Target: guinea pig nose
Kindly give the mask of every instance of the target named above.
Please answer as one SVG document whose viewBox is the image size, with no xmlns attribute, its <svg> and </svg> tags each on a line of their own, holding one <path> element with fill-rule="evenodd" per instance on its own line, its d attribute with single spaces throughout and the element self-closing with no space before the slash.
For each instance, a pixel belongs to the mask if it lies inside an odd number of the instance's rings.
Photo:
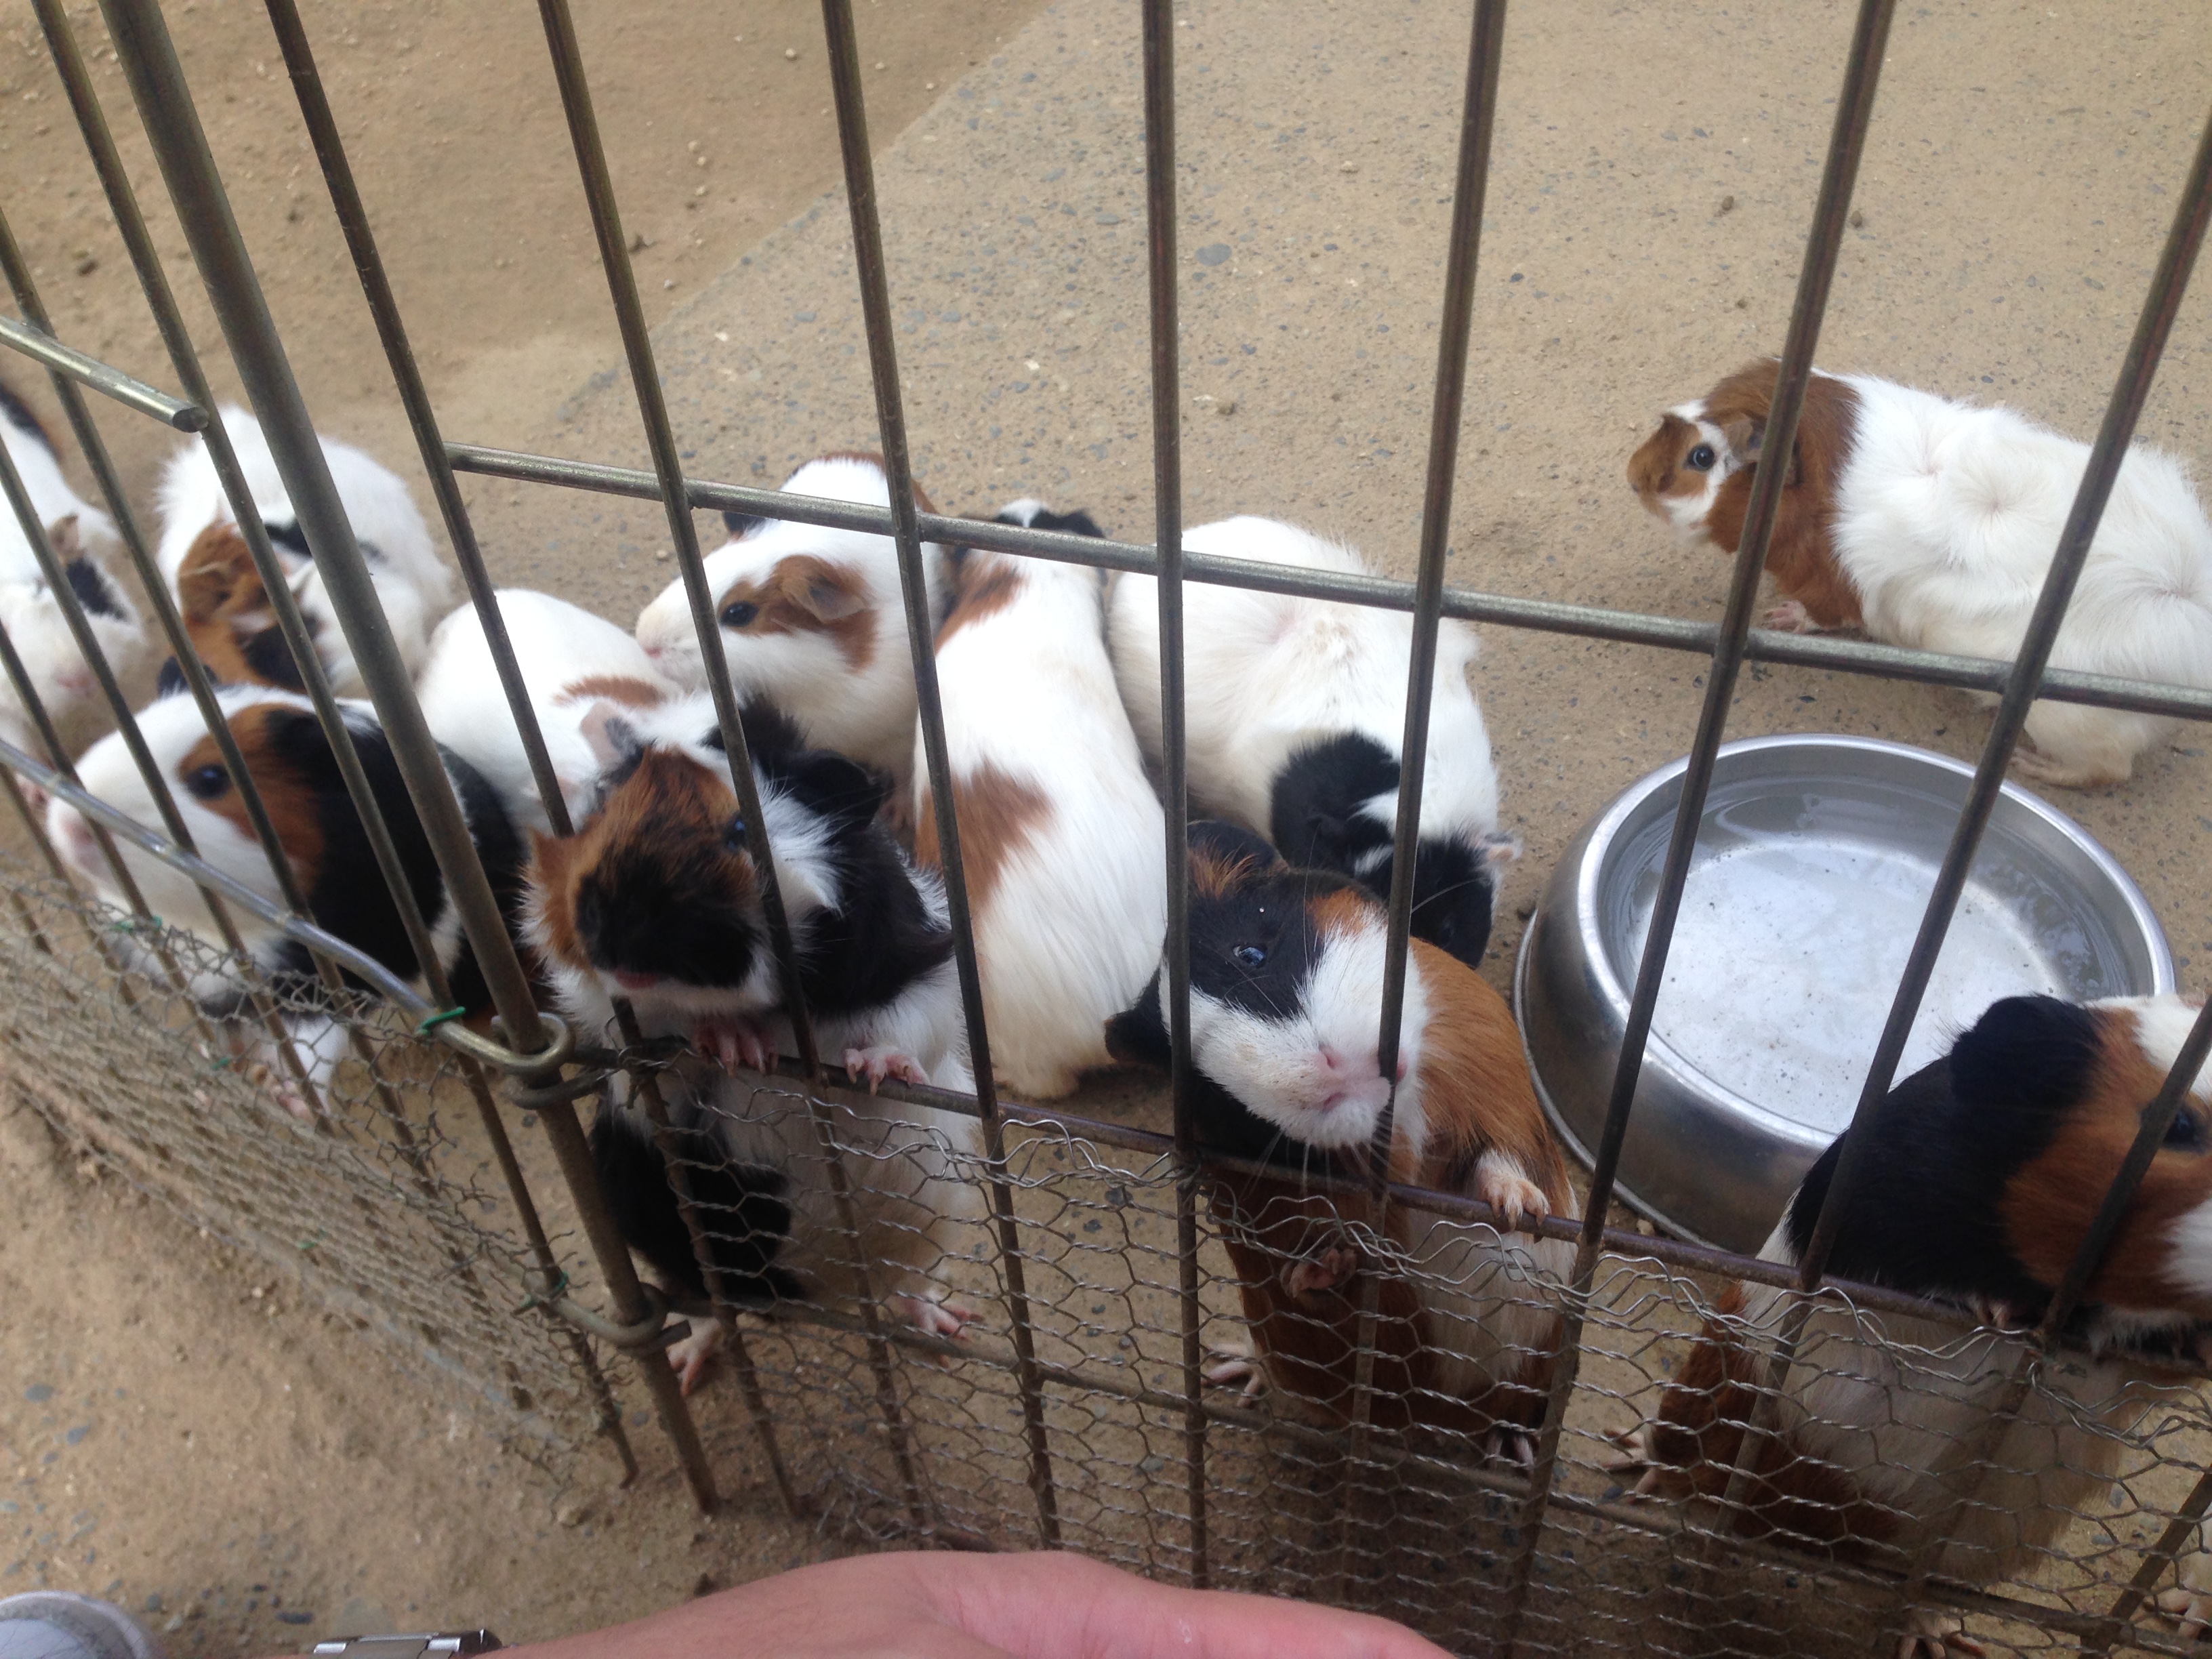
<svg viewBox="0 0 2212 1659">
<path fill-rule="evenodd" d="M 1343 1053 L 1333 1045 L 1322 1044 L 1319 1050 L 1319 1056 L 1322 1065 L 1328 1073 L 1333 1075 L 1341 1074 L 1348 1069 L 1346 1059 Z"/>
<path fill-rule="evenodd" d="M 1406 1058 L 1402 1054 L 1397 1059 L 1395 1069 L 1395 1080 L 1402 1084 L 1408 1073 L 1409 1065 Z"/>
</svg>

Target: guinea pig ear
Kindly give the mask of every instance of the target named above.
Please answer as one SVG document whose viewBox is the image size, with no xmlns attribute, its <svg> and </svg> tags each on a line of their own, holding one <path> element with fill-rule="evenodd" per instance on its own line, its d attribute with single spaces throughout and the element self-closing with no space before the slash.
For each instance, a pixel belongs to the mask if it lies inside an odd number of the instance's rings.
<svg viewBox="0 0 2212 1659">
<path fill-rule="evenodd" d="M 1262 836 L 1241 826 L 1220 820 L 1203 819 L 1190 823 L 1187 842 L 1193 860 L 1202 858 L 1224 866 L 1249 861 L 1260 871 L 1281 866 L 1283 862 L 1273 846 Z"/>
<path fill-rule="evenodd" d="M 593 702 L 580 721 L 580 730 L 603 770 L 611 770 L 627 763 L 642 751 L 645 744 L 638 731 L 623 715 L 619 705 L 604 700 Z"/>
<path fill-rule="evenodd" d="M 58 562 L 65 565 L 83 554 L 78 514 L 72 513 L 53 521 L 46 526 L 47 537 Z"/>
<path fill-rule="evenodd" d="M 1519 860 L 1525 849 L 1519 836 L 1501 830 L 1490 832 L 1479 839 L 1476 849 L 1480 860 L 1494 871 Z"/>
<path fill-rule="evenodd" d="M 1155 975 L 1134 1006 L 1106 1020 L 1104 1030 L 1105 1042 L 1109 1055 L 1121 1063 L 1165 1069 L 1172 1065 L 1172 1049 L 1162 1013 L 1158 975 Z"/>
<path fill-rule="evenodd" d="M 757 533 L 765 528 L 769 521 L 762 517 L 744 514 L 732 509 L 726 509 L 723 514 L 726 532 L 732 540 L 743 539 Z"/>
<path fill-rule="evenodd" d="M 856 573 L 810 561 L 814 568 L 793 574 L 785 585 L 789 599 L 802 611 L 825 626 L 853 616 L 866 608 L 869 596 Z"/>
<path fill-rule="evenodd" d="M 1955 1044 L 1949 1057 L 1952 1090 L 1961 1104 L 1983 1112 L 2053 1115 L 2086 1097 L 2100 1065 L 2103 1048 L 2101 1030 L 2094 1011 L 2049 996 L 2017 996 L 1996 1001 Z"/>
<path fill-rule="evenodd" d="M 1742 415 L 1723 425 L 1723 436 L 1731 456 L 1742 464 L 1755 464 L 1760 457 L 1765 423 L 1763 418 Z"/>
</svg>

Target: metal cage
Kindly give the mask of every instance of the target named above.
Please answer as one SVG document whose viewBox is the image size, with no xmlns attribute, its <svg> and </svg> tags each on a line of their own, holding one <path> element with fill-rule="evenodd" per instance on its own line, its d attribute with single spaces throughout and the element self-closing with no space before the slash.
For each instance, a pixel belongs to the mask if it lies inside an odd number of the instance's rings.
<svg viewBox="0 0 2212 1659">
<path fill-rule="evenodd" d="M 1184 551 L 1176 247 L 1174 21 L 1168 0 L 1143 0 L 1153 459 L 1157 502 L 1150 543 L 1091 540 L 918 510 L 850 1 L 823 0 L 854 245 L 890 507 L 834 503 L 684 476 L 566 0 L 539 0 L 554 68 L 653 466 L 640 471 L 449 442 L 439 428 L 294 0 L 265 1 L 446 530 L 556 828 L 569 827 L 456 478 L 468 473 L 659 501 L 665 511 L 787 984 L 798 982 L 691 514 L 696 507 L 842 527 L 892 538 L 896 550 L 976 1093 L 889 1088 L 903 1116 L 859 1114 L 824 1072 L 803 1007 L 793 1010 L 802 1060 L 756 1082 L 746 1119 L 804 1121 L 860 1294 L 849 1304 L 760 1318 L 718 1306 L 731 1331 L 737 1395 L 787 1504 L 860 1540 L 1074 1547 L 1194 1583 L 1313 1595 L 1402 1618 L 1462 1650 L 1850 1651 L 1906 1608 L 1963 1619 L 1977 1638 L 2020 1649 L 2186 1645 L 2136 1619 L 2196 1547 L 2212 1481 L 2207 1399 L 2184 1366 L 2122 1412 L 2098 1414 L 2060 1335 L 2212 1041 L 2212 1011 L 2198 1018 L 2042 1324 L 2031 1335 L 1981 1331 L 1960 1311 L 1825 1275 L 1832 1225 L 1818 1232 L 1801 1271 L 1604 1225 L 1697 830 L 1744 665 L 1777 662 L 1994 694 L 1996 715 L 1858 1100 L 1863 1118 L 1893 1078 L 2031 703 L 2039 697 L 2195 719 L 2212 717 L 2212 693 L 2048 667 L 2057 631 L 2140 414 L 2212 212 L 2212 125 L 2207 126 L 2018 660 L 1981 660 L 1752 629 L 1784 470 L 1759 469 L 1725 605 L 1717 623 L 1572 605 L 1447 586 L 1443 582 L 1505 6 L 1474 0 L 1414 582 L 1320 575 Z M 1499 1274 L 1456 1286 L 1558 1316 L 1561 1334 L 1527 1466 L 1504 1468 L 1448 1427 L 1407 1432 L 1392 1421 L 1389 1316 L 1370 1296 L 1359 1316 L 1357 1382 L 1339 1421 L 1210 1398 L 1200 1375 L 1207 1337 L 1232 1332 L 1236 1166 L 1200 1157 L 1190 1107 L 1182 596 L 1195 580 L 1411 611 L 1405 755 L 1380 1042 L 1384 1076 L 1396 1052 L 1438 621 L 1444 617 L 1692 653 L 1707 660 L 1704 698 L 1581 1223 L 1529 1224 L 1574 1247 L 1563 1279 Z M 547 1445 L 595 1425 L 635 1473 L 603 1357 L 641 1357 L 650 1392 L 695 1498 L 716 1503 L 716 1477 L 662 1343 L 658 1297 L 640 1281 L 593 1176 L 574 1105 L 623 1072 L 665 1131 L 656 1079 L 685 1061 L 665 1049 L 566 1029 L 538 1006 L 395 649 L 207 144 L 156 0 L 101 0 L 100 9 L 226 337 L 498 1011 L 489 1037 L 447 1019 L 451 994 L 241 473 L 59 0 L 33 0 L 67 94 L 175 368 L 177 394 L 143 385 L 55 337 L 25 259 L 0 222 L 0 260 L 21 313 L 0 338 L 48 373 L 209 728 L 228 744 L 197 658 L 88 414 L 89 391 L 204 441 L 419 951 L 414 985 L 315 926 L 234 749 L 224 749 L 284 902 L 274 904 L 197 857 L 183 818 L 143 745 L 136 755 L 162 823 L 143 825 L 86 794 L 12 644 L 0 661 L 52 759 L 0 744 L 0 781 L 37 852 L 6 872 L 17 928 L 3 938 L 13 1085 L 133 1176 L 303 1274 L 313 1289 L 518 1415 Z M 952 805 L 921 545 L 926 539 L 1158 575 L 1165 716 L 1171 1137 L 1055 1114 L 1049 1118 L 999 1098 Z M 1754 1444 L 1779 1413 L 1791 1367 L 1880 1371 L 1899 1394 L 1940 1392 L 1961 1363 L 2002 1370 L 1997 1403 L 1924 1454 L 1954 1471 L 1957 1498 L 1933 1539 L 1870 1561 L 1822 1553 L 1816 1537 L 1752 1537 L 1728 1524 L 1753 1482 L 1747 1454 L 1718 1490 L 1674 1506 L 1632 1503 L 1609 1471 L 1608 1435 L 1692 1352 L 1701 1328 L 1751 1357 L 1739 1428 Z M 1803 404 L 1884 58 L 1894 0 L 1861 0 L 1774 394 L 1770 442 L 1786 451 Z M 879 1244 L 853 1218 L 851 1194 L 898 1182 L 965 1189 L 951 1274 L 1004 1313 L 1004 1339 L 956 1346 L 880 1317 Z M 342 1054 L 319 1086 L 295 1051 L 300 988 L 258 984 L 218 1021 L 192 990 L 221 955 L 146 907 L 113 848 L 125 841 L 197 882 L 232 954 L 247 913 L 306 948 Z M 1965 1548 L 2000 1504 L 2010 1428 L 2054 1415 L 2087 1425 L 2093 1464 L 2063 1544 L 2014 1566 L 1993 1589 L 1946 1573 L 1946 1547 Z M 24 782 L 75 804 L 98 829 L 131 914 L 84 900 L 65 880 Z M 121 727 L 135 721 L 14 468 L 0 451 L 0 479 Z M 1349 1193 L 1369 1218 L 1363 1241 L 1385 1256 L 1389 1216 L 1416 1209 L 1442 1232 L 1498 1224 L 1474 1200 L 1387 1184 Z M 590 1259 L 569 1259 L 543 1218 L 526 1168 L 550 1154 Z M 273 1069 L 240 1065 L 219 1026 L 272 1036 Z M 691 1202 L 684 1158 L 672 1165 L 695 1241 L 735 1223 Z M 273 1093 L 326 1097 L 302 1127 L 271 1109 Z M 512 1139 L 495 1079 L 544 1140 Z M 1751 1308 L 1713 1289 L 1730 1279 L 1770 1293 Z M 1433 1254 L 1395 1265 L 1407 1276 L 1448 1273 Z"/>
</svg>

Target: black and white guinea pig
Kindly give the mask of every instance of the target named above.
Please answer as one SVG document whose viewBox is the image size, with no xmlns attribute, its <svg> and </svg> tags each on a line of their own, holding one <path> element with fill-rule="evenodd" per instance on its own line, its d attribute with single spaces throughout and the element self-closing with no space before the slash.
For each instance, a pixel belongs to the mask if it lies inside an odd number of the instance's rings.
<svg viewBox="0 0 2212 1659">
<path fill-rule="evenodd" d="M 503 588 L 495 596 L 573 826 L 581 823 L 598 799 L 606 756 L 583 732 L 584 722 L 595 708 L 652 711 L 680 697 L 678 687 L 658 673 L 636 641 L 619 627 L 580 607 L 543 592 Z M 548 835 L 553 830 L 493 661 L 481 618 L 472 605 L 464 605 L 438 625 L 416 691 L 426 720 L 437 740 L 477 768 L 498 792 L 517 824 Z"/>
<path fill-rule="evenodd" d="M 793 1043 L 757 878 L 710 699 L 701 693 L 653 709 L 595 703 L 580 727 L 604 757 L 597 804 L 573 836 L 535 838 L 529 935 L 564 1007 L 588 1032 L 605 1030 L 617 997 L 629 999 L 647 1035 L 680 1034 L 725 1065 L 765 1068 Z M 915 868 L 875 819 L 885 791 L 881 779 L 849 758 L 803 746 L 795 726 L 772 708 L 752 704 L 744 722 L 782 899 L 799 952 L 804 994 L 824 1055 L 874 1082 L 888 1076 L 958 1090 L 972 1088 L 942 885 Z"/>
<path fill-rule="evenodd" d="M 58 450 L 27 405 L 0 383 L 0 437 L 103 654 L 117 675 L 127 682 L 147 654 L 147 633 L 123 583 L 101 565 L 121 548 L 112 519 L 76 495 L 63 473 Z M 82 740 L 100 714 L 97 684 L 16 516 L 0 499 L 0 620 L 40 702 L 66 745 Z M 33 755 L 43 749 L 12 684 L 0 676 L 0 737 Z"/>
<path fill-rule="evenodd" d="M 1194 805 L 1267 835 L 1292 865 L 1338 871 L 1387 896 L 1393 878 L 1393 842 L 1413 635 L 1412 618 L 1404 613 L 1193 582 L 1183 589 L 1188 773 Z M 1498 784 L 1482 715 L 1467 676 L 1478 650 L 1473 629 L 1448 618 L 1440 624 L 1414 878 L 1413 933 L 1471 965 L 1479 964 L 1490 939 L 1498 872 L 1520 851 L 1517 840 L 1499 830 Z M 1109 600 L 1109 637 L 1121 693 L 1140 741 L 1157 763 L 1163 759 L 1157 580 L 1125 573 Z M 1335 574 L 1372 574 L 1352 549 L 1278 521 L 1244 515 L 1187 532 L 1187 550 Z"/>
<path fill-rule="evenodd" d="M 1328 1420 L 1340 1420 L 1351 1399 L 1358 1292 L 1346 1284 L 1362 1268 L 1381 1273 L 1384 1362 L 1376 1373 L 1385 1413 L 1481 1436 L 1492 1449 L 1524 1457 L 1541 1411 L 1559 1319 L 1528 1281 L 1570 1267 L 1571 1247 L 1447 1222 L 1413 1206 L 1392 1206 L 1389 1238 L 1352 1248 L 1346 1230 L 1368 1226 L 1365 1197 L 1312 1191 L 1300 1178 L 1310 1170 L 1364 1177 L 1368 1150 L 1392 1088 L 1377 1065 L 1388 916 L 1362 885 L 1334 872 L 1291 869 L 1259 836 L 1230 824 L 1203 822 L 1191 825 L 1191 1036 L 1199 1141 L 1206 1150 L 1272 1164 L 1279 1176 L 1216 1176 L 1212 1206 L 1238 1273 L 1259 1359 L 1230 1356 L 1209 1373 L 1219 1380 L 1266 1381 Z M 1576 1213 L 1565 1165 L 1539 1109 L 1514 1024 L 1500 997 L 1475 972 L 1440 949 L 1416 939 L 1408 963 L 1390 1157 L 1392 1180 L 1481 1199 L 1512 1229 L 1525 1218 Z M 1109 1046 L 1118 1059 L 1165 1068 L 1170 1059 L 1161 974 L 1134 1007 L 1109 1024 Z"/>
<path fill-rule="evenodd" d="M 305 696 L 267 687 L 224 687 L 217 698 L 317 924 L 405 980 L 419 981 L 419 971 L 396 905 L 380 877 L 361 817 L 346 792 L 330 741 Z M 159 698 L 137 716 L 139 727 L 167 783 L 202 860 L 278 905 L 283 901 L 234 781 L 194 702 L 184 696 Z M 345 704 L 345 722 L 458 1001 L 473 1013 L 488 1006 L 488 994 L 386 738 L 367 704 Z M 521 842 L 494 792 L 467 763 L 447 752 L 443 758 L 481 859 L 513 928 L 520 920 L 524 858 Z M 119 840 L 116 846 L 153 912 L 222 951 L 222 939 L 199 889 L 182 872 Z M 313 1006 L 322 990 L 306 947 L 234 904 L 228 911 L 260 971 L 289 1000 Z M 89 749 L 77 767 L 86 791 L 157 832 L 162 820 L 118 733 Z M 47 805 L 47 833 L 71 868 L 111 902 L 122 902 L 86 817 L 58 798 Z M 210 1016 L 233 1019 L 248 1043 L 262 1040 L 235 970 L 216 967 L 199 975 L 192 990 Z M 302 1012 L 292 1020 L 299 1056 L 319 1086 L 344 1054 L 344 1034 L 329 1019 Z M 300 1110 L 300 1097 L 287 1093 L 286 1103 Z"/>
<path fill-rule="evenodd" d="M 704 561 L 732 684 L 741 698 L 765 697 L 790 714 L 808 745 L 846 755 L 888 775 L 902 798 L 908 776 L 915 720 L 915 693 L 895 544 L 891 538 L 732 514 L 725 514 L 731 538 Z M 704 686 L 704 667 L 686 592 L 680 578 L 646 606 L 635 632 L 658 671 L 691 690 Z M 881 507 L 890 499 L 881 460 L 872 454 L 830 454 L 802 466 L 781 486 L 787 493 Z M 943 617 L 946 549 L 927 542 L 921 550 L 933 630 Z M 935 511 L 917 483 L 914 495 L 921 511 Z"/>
<path fill-rule="evenodd" d="M 2169 996 L 2076 1005 L 2043 996 L 2000 1000 L 1939 1060 L 1896 1085 L 1863 1127 L 1840 1137 L 1813 1165 L 1761 1254 L 1793 1267 L 1808 1243 L 1849 1135 L 1871 1135 L 1869 1162 L 1849 1195 L 1829 1267 L 1834 1275 L 1955 1304 L 1985 1322 L 1969 1337 L 1932 1320 L 1882 1313 L 1887 1341 L 1869 1336 L 1860 1316 L 1822 1303 L 1808 1326 L 1780 1393 L 1782 1411 L 1736 1522 L 1738 1530 L 1894 1568 L 1911 1561 L 1954 1504 L 1954 1452 L 1978 1434 L 2093 1219 L 2198 1011 L 2191 1000 Z M 2212 1066 L 2185 1099 L 2069 1328 L 2089 1353 L 2039 1369 L 2039 1382 L 1992 1453 L 1978 1500 L 1960 1515 L 1939 1571 L 1980 1586 L 2034 1572 L 2068 1528 L 2100 1505 L 2130 1431 L 2157 1405 L 2163 1364 L 2200 1355 L 2200 1330 L 2212 1317 Z M 1650 1422 L 1627 1438 L 1645 1496 L 1717 1495 L 1727 1486 L 1787 1291 L 1740 1284 L 1725 1291 Z M 2212 1562 L 2189 1559 L 2165 1605 L 2200 1622 L 2212 1604 Z M 1919 1612 L 1899 1647 L 1940 1652 L 1957 1625 Z"/>
<path fill-rule="evenodd" d="M 373 579 L 395 643 L 411 675 L 422 668 L 431 625 L 452 606 L 453 575 L 437 554 L 427 525 L 398 476 L 359 448 L 324 437 L 323 453 Z M 228 405 L 219 414 L 265 528 L 286 570 L 334 692 L 357 696 L 363 691 L 359 672 L 260 424 L 250 412 Z M 179 574 L 204 533 L 216 526 L 235 527 L 236 520 L 203 443 L 195 438 L 174 453 L 165 467 L 158 492 L 162 527 L 156 562 L 183 609 Z M 285 657 L 280 636 L 249 651 L 258 651 L 270 662 Z M 267 616 L 266 631 L 274 632 L 273 615 Z"/>
<path fill-rule="evenodd" d="M 1856 628 L 1887 644 L 2008 661 L 2016 656 L 2086 466 L 2089 448 L 2005 409 L 1980 409 L 1871 376 L 1815 374 L 1809 384 L 1765 565 L 1782 596 L 1765 625 L 1795 631 Z M 2136 445 L 2124 460 L 2051 656 L 2051 666 L 2196 687 L 2212 687 L 2212 526 L 2182 464 L 2161 452 Z M 1703 398 L 1669 410 L 1630 460 L 1627 476 L 1645 507 L 1688 539 L 1734 553 L 1739 544 L 1779 367 L 1765 358 L 1727 376 Z M 2174 720 L 2130 712 L 2039 701 L 2032 709 L 2016 769 L 2042 784 L 2081 787 L 2124 782 L 2140 753 L 2175 730 Z"/>
</svg>

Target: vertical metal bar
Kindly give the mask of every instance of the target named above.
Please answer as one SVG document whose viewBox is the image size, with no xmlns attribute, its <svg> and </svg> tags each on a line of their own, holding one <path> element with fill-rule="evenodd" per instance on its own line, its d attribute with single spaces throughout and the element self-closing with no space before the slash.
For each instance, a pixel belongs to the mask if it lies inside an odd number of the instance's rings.
<svg viewBox="0 0 2212 1659">
<path fill-rule="evenodd" d="M 542 800 L 558 801 L 560 790 L 471 523 L 384 266 L 295 0 L 266 0 L 266 6 L 337 216 L 458 563 L 485 632 L 488 647 Z"/>
<path fill-rule="evenodd" d="M 1984 830 L 1994 808 L 2056 638 L 2136 425 L 2212 216 L 2212 118 L 2208 118 L 2179 204 L 2034 611 L 2000 701 L 1993 725 L 1903 974 L 1853 1116 L 1853 1127 L 1863 1123 L 1887 1093 Z M 1820 1281 L 1844 1210 L 1845 1197 L 1863 1176 L 1870 1136 L 1848 1138 L 1801 1264 L 1802 1282 L 1809 1290 Z"/>
<path fill-rule="evenodd" d="M 1391 1085 L 1372 1140 L 1369 1159 L 1373 1228 L 1386 1238 L 1397 1073 L 1422 796 L 1472 313 L 1503 45 L 1506 0 L 1477 0 L 1472 24 L 1430 430 L 1394 844 L 1378 1049 L 1379 1073 Z M 1351 1464 L 1356 1470 L 1365 1459 L 1372 1404 L 1376 1278 L 1364 1275 L 1357 1329 Z"/>
<path fill-rule="evenodd" d="M 2173 1565 L 2212 1506 L 2212 1468 L 2204 1468 L 2200 1474 L 2189 1495 L 2114 1602 L 2107 1615 L 2108 1634 L 2102 1642 L 2083 1645 L 2084 1659 L 2092 1659 L 2109 1650 L 2160 1577 Z"/>
<path fill-rule="evenodd" d="M 917 712 L 932 798 L 980 1119 L 984 1133 L 991 1199 L 1010 1316 L 1041 1542 L 1047 1548 L 1060 1547 L 1060 1526 L 1018 1229 L 1006 1172 L 1003 1125 L 991 1059 L 934 653 L 934 635 L 921 542 L 857 46 L 848 0 L 822 0 L 862 307 L 917 697 Z"/>
<path fill-rule="evenodd" d="M 1187 751 L 1176 212 L 1173 0 L 1145 0 L 1142 15 L 1154 487 L 1164 799 L 1167 927 L 1164 959 L 1177 1177 L 1176 1203 L 1186 1488 L 1191 1584 L 1201 1589 L 1210 1584 L 1207 1462 L 1196 1206 L 1200 1173 L 1196 1132 L 1190 1030 L 1188 802 Z"/>
<path fill-rule="evenodd" d="M 1602 1242 L 1604 1224 L 1680 904 L 1752 620 L 1752 615 L 1788 468 L 1776 464 L 1757 468 L 1701 710 L 1624 1030 L 1620 1054 L 1594 1161 L 1592 1184 L 1574 1264 L 1563 1345 L 1539 1438 L 1516 1556 L 1509 1582 L 1500 1648 L 1510 1654 L 1517 1641 L 1534 1570 L 1539 1536 L 1554 1481 L 1567 1403 L 1579 1373 L 1583 1312 Z M 1861 0 L 1763 445 L 1770 456 L 1787 457 L 1794 443 L 1873 106 L 1895 0 Z"/>
</svg>

